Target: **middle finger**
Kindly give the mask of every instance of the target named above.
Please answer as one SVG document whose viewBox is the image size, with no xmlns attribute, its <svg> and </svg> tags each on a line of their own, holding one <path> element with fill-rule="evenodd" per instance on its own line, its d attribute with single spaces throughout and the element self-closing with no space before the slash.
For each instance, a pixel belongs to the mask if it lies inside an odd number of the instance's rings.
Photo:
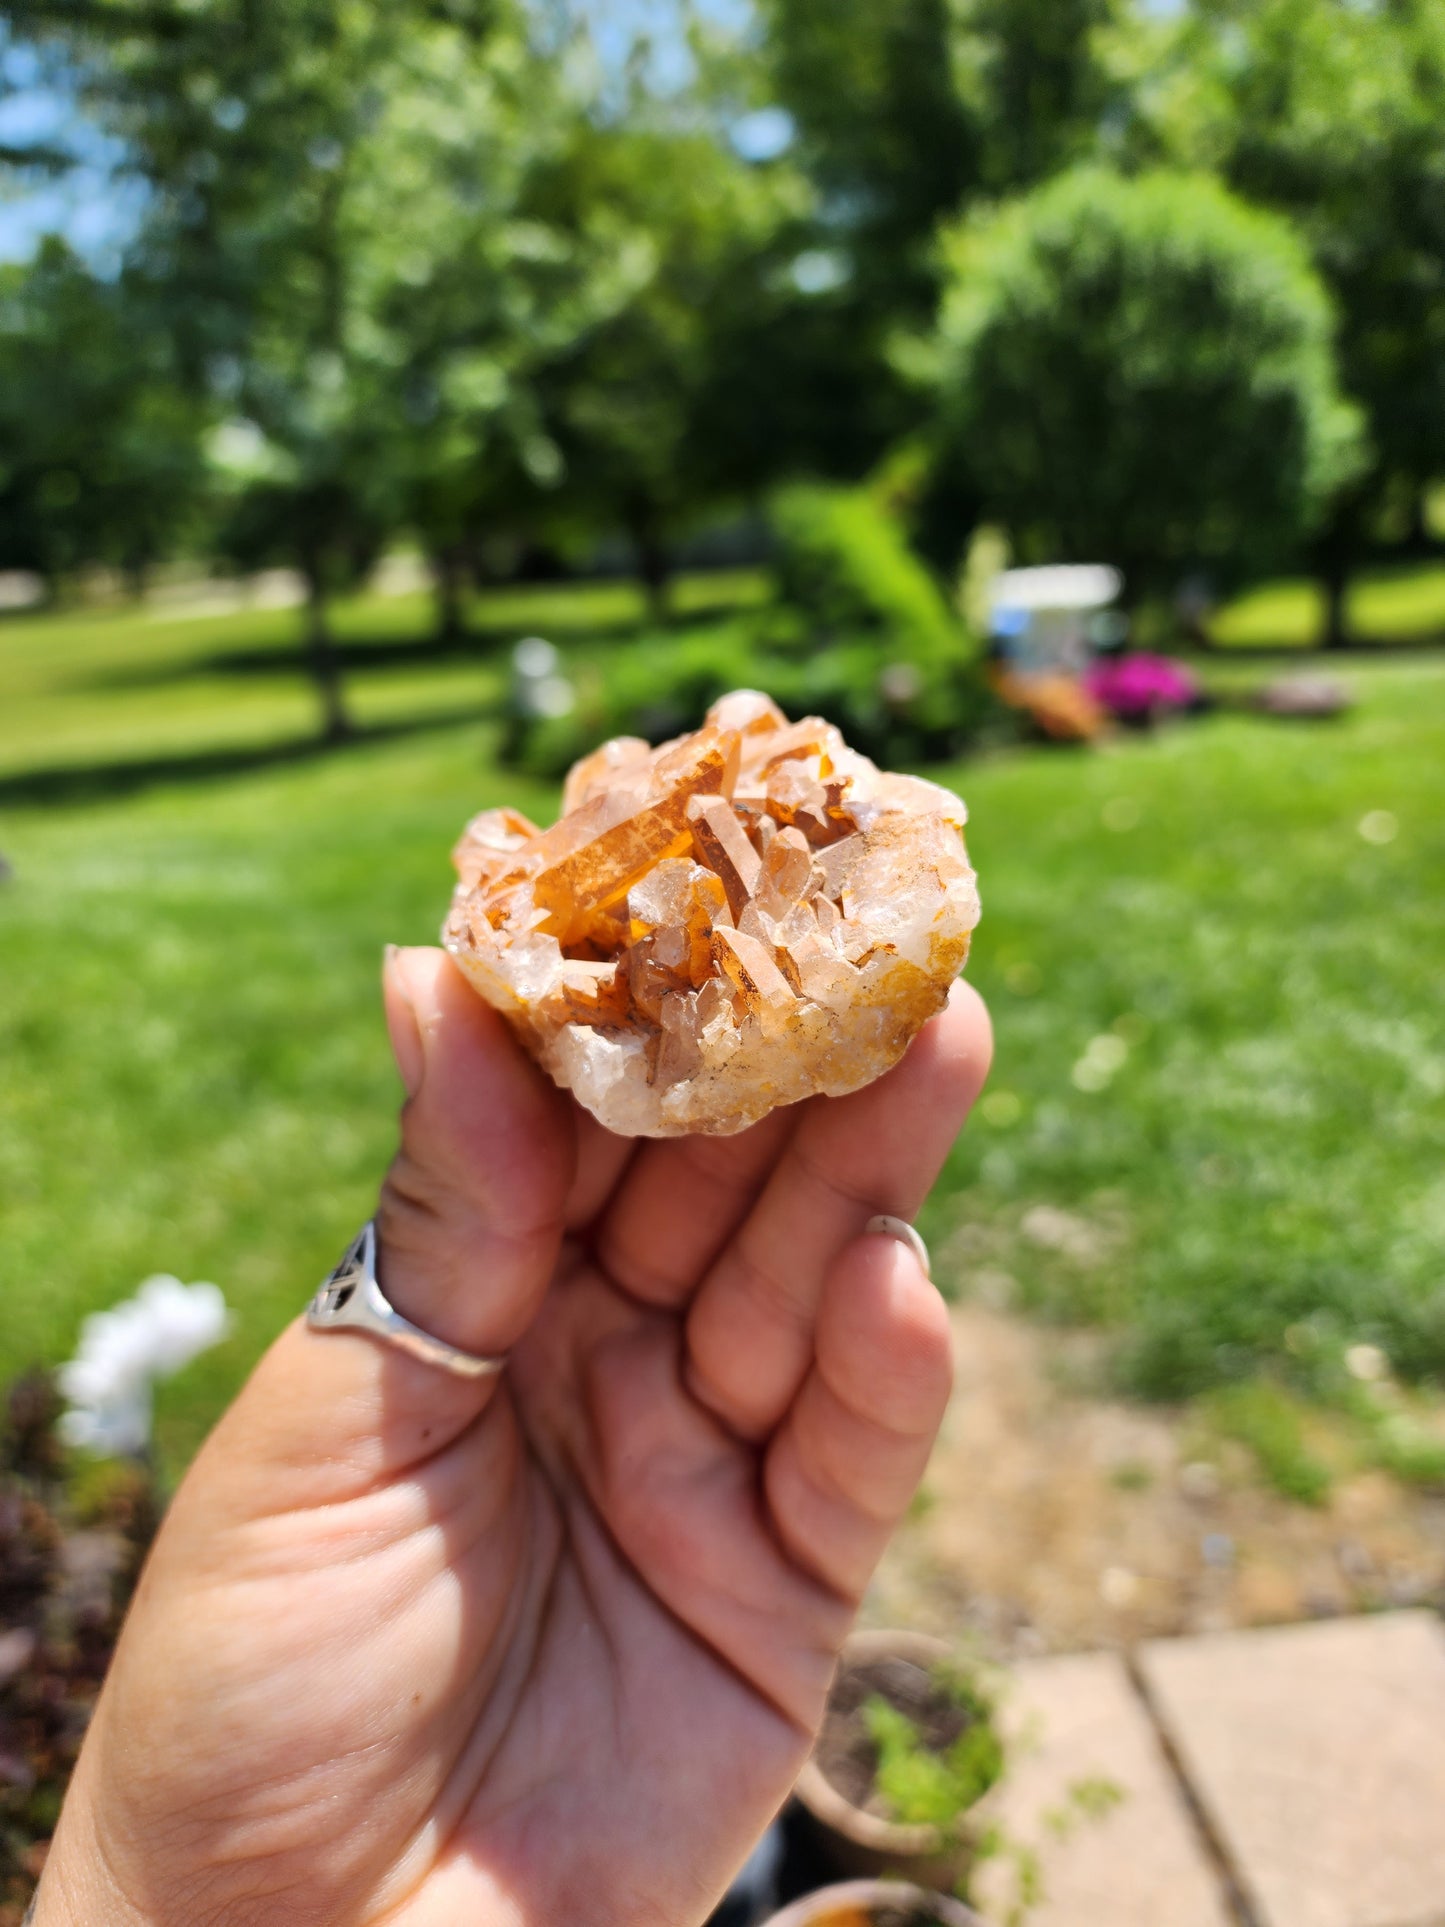
<svg viewBox="0 0 1445 1927">
<path fill-rule="evenodd" d="M 600 1224 L 593 1244 L 597 1259 L 623 1291 L 651 1306 L 674 1309 L 685 1304 L 724 1244 L 753 1205 L 799 1122 L 801 1106 L 779 1109 L 742 1132 L 726 1137 L 692 1136 L 649 1142 L 637 1152 Z"/>
<path fill-rule="evenodd" d="M 924 1027 L 900 1063 L 881 1079 L 848 1097 L 812 1099 L 752 1212 L 716 1261 L 690 1306 L 687 1322 L 688 1378 L 691 1390 L 711 1412 L 743 1438 L 763 1439 L 782 1421 L 813 1359 L 815 1316 L 825 1276 L 840 1253 L 878 1213 L 911 1219 L 923 1202 L 987 1074 L 992 1044 L 987 1014 L 977 992 L 958 982 L 946 1009 Z"/>
</svg>

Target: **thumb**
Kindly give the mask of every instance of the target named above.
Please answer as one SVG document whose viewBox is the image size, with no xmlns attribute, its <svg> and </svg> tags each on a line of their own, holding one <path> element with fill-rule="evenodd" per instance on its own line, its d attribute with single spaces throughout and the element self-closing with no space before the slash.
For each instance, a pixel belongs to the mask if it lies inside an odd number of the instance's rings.
<svg viewBox="0 0 1445 1927">
<path fill-rule="evenodd" d="M 376 1212 L 378 1282 L 396 1310 L 426 1331 L 472 1354 L 509 1352 L 534 1318 L 555 1268 L 576 1155 L 573 1108 L 525 1056 L 503 1019 L 481 1001 L 442 950 L 389 950 L 382 977 L 388 1028 L 406 1091 L 399 1148 L 385 1179 Z M 498 1389 L 498 1378 L 464 1379 L 353 1330 L 312 1331 L 299 1318 L 277 1340 L 202 1454 L 213 1473 L 226 1466 L 233 1499 L 244 1509 L 323 1503 L 372 1480 L 391 1476 L 436 1451 L 476 1419 Z"/>
<path fill-rule="evenodd" d="M 522 1051 L 503 1019 L 474 993 L 450 958 L 437 949 L 392 950 L 388 953 L 383 980 L 388 1029 L 408 1096 L 401 1115 L 401 1144 L 384 1184 L 377 1212 L 380 1281 L 396 1309 L 431 1333 L 471 1353 L 509 1350 L 530 1323 L 555 1264 L 576 1157 L 572 1108 Z"/>
</svg>

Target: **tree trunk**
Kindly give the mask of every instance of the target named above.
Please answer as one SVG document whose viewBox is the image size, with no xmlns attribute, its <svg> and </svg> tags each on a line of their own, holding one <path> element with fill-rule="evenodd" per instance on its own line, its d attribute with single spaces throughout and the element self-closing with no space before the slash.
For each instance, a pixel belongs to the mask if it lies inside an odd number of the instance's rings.
<svg viewBox="0 0 1445 1927">
<path fill-rule="evenodd" d="M 637 505 L 629 518 L 629 527 L 636 551 L 638 571 L 646 593 L 649 617 L 657 623 L 666 623 L 669 618 L 668 586 L 671 575 L 671 560 L 656 517 L 649 505 Z"/>
<path fill-rule="evenodd" d="M 464 585 L 464 565 L 460 549 L 453 544 L 435 550 L 431 558 L 436 605 L 437 636 L 444 640 L 458 640 L 465 632 L 463 597 Z"/>
<path fill-rule="evenodd" d="M 1410 553 L 1422 556 L 1431 554 L 1435 546 L 1429 523 L 1428 490 L 1422 486 L 1416 486 L 1411 491 L 1410 519 L 1406 538 Z"/>
<path fill-rule="evenodd" d="M 1325 599 L 1325 615 L 1319 646 L 1327 650 L 1342 649 L 1350 646 L 1346 601 L 1350 572 L 1348 557 L 1342 548 L 1331 548 L 1325 555 L 1320 577 Z"/>
<path fill-rule="evenodd" d="M 342 743 L 355 733 L 345 703 L 340 661 L 327 619 L 325 593 L 318 567 L 312 566 L 306 569 L 307 593 L 305 628 L 305 647 L 307 664 L 321 702 L 324 739 L 329 743 Z"/>
</svg>

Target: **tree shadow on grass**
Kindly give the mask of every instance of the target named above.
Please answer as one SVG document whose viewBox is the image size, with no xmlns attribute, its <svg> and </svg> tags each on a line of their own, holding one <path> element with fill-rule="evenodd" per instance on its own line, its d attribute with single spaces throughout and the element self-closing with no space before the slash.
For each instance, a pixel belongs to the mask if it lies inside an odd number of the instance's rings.
<svg viewBox="0 0 1445 1927">
<path fill-rule="evenodd" d="M 1188 653 L 1204 663 L 1223 663 L 1237 660 L 1250 663 L 1302 665 L 1318 671 L 1364 665 L 1383 658 L 1431 656 L 1445 650 L 1445 631 L 1428 635 L 1388 636 L 1355 638 L 1343 647 L 1327 648 L 1317 644 L 1286 641 L 1216 642 L 1204 648 L 1193 647 Z"/>
<path fill-rule="evenodd" d="M 351 635 L 336 638 L 335 647 L 343 673 L 406 671 L 447 664 L 472 664 L 481 669 L 503 665 L 507 649 L 529 631 L 528 625 L 512 620 L 503 622 L 472 616 L 464 630 L 454 634 L 430 634 L 414 637 Z M 213 678 L 245 678 L 295 674 L 306 667 L 301 644 L 290 642 L 231 647 L 178 660 L 87 672 L 71 685 L 78 691 L 102 693 L 160 687 Z M 549 633 L 562 647 L 630 640 L 656 626 L 650 621 L 633 617 L 531 625 Z M 664 626 L 669 639 L 738 613 L 738 604 L 723 599 L 676 614 Z"/>
<path fill-rule="evenodd" d="M 302 644 L 291 642 L 234 647 L 158 663 L 147 663 L 87 672 L 71 685 L 79 691 L 96 694 L 148 689 L 217 678 L 290 677 L 307 673 L 308 667 Z M 492 666 L 497 658 L 488 640 L 476 632 L 451 638 L 353 637 L 335 640 L 334 647 L 342 673 L 421 669 L 440 664 L 474 663 L 478 668 Z"/>
<path fill-rule="evenodd" d="M 117 761 L 47 765 L 0 775 L 0 808 L 69 805 L 119 800 L 156 785 L 200 783 L 343 756 L 351 752 L 416 735 L 482 723 L 495 713 L 489 707 L 356 727 L 352 734 L 338 744 L 315 734 L 272 742 L 225 746 Z"/>
</svg>

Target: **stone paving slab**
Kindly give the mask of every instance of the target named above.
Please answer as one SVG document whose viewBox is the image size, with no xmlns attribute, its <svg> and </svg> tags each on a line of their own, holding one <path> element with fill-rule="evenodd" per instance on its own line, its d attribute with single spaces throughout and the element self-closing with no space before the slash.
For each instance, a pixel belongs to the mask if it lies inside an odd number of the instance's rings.
<svg viewBox="0 0 1445 1927">
<path fill-rule="evenodd" d="M 1403 1613 L 1146 1645 L 1139 1653 L 1140 1672 L 1159 1720 L 1261 1927 L 1445 1927 L 1445 1628 L 1428 1612 Z"/>
<path fill-rule="evenodd" d="M 1117 1655 L 1094 1654 L 1024 1662 L 1014 1669 L 1002 1713 L 1012 1744 L 1007 1781 L 999 1792 L 995 1814 L 1009 1838 L 1037 1850 L 1044 1896 L 1026 1915 L 1028 1927 L 1232 1927 L 1232 1918 L 1141 1699 Z M 1017 1889 L 1016 1873 L 1004 1856 L 986 1862 L 975 1878 L 975 1903 L 989 1921 L 1004 1922 Z M 1081 1812 L 1073 1789 L 1110 1782 L 1124 1797 L 1096 1818 Z"/>
</svg>

